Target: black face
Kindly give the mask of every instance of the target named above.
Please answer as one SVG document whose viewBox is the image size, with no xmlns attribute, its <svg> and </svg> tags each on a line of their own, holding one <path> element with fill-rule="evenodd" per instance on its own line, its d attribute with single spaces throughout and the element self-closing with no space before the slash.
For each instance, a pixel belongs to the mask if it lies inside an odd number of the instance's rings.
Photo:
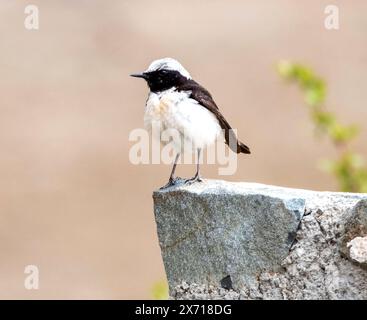
<svg viewBox="0 0 367 320">
<path fill-rule="evenodd" d="M 147 72 L 140 75 L 132 75 L 134 76 L 141 77 L 146 80 L 149 87 L 152 92 L 160 92 L 169 89 L 173 87 L 178 87 L 188 80 L 177 71 L 161 69 L 162 70 L 151 71 L 153 72 Z"/>
</svg>

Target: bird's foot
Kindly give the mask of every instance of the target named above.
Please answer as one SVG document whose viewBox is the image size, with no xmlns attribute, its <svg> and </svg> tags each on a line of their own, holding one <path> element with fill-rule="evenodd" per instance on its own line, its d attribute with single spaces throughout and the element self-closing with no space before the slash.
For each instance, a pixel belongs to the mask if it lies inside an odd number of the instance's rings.
<svg viewBox="0 0 367 320">
<path fill-rule="evenodd" d="M 161 187 L 160 186 L 160 190 L 166 189 L 166 188 L 177 185 L 181 180 L 182 182 L 182 178 L 178 177 L 173 177 L 175 178 L 170 178 L 166 185 L 165 185 Z"/>
<path fill-rule="evenodd" d="M 203 180 L 200 175 L 196 174 L 193 178 L 187 179 L 186 179 L 184 183 L 188 185 L 192 184 L 196 182 L 203 182 Z"/>
</svg>

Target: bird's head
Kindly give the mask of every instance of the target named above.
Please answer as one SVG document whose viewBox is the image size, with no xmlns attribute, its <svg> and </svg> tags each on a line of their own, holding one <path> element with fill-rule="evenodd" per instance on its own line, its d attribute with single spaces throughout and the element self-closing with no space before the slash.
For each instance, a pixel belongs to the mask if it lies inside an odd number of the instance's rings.
<svg viewBox="0 0 367 320">
<path fill-rule="evenodd" d="M 160 92 L 182 84 L 191 79 L 189 72 L 176 60 L 171 58 L 165 58 L 156 60 L 151 63 L 147 70 L 141 73 L 131 74 L 131 76 L 145 79 L 149 87 L 152 92 Z"/>
</svg>

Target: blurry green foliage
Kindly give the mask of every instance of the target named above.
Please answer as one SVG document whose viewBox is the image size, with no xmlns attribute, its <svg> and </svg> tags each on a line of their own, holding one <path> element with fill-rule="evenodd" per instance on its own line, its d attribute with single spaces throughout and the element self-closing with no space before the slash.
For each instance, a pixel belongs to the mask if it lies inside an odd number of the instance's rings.
<svg viewBox="0 0 367 320">
<path fill-rule="evenodd" d="M 344 125 L 338 121 L 337 117 L 325 108 L 324 104 L 326 96 L 326 85 L 323 79 L 318 76 L 309 68 L 300 64 L 289 62 L 291 61 L 280 61 L 277 65 L 277 69 L 280 76 L 287 80 L 298 84 L 304 94 L 306 104 L 309 106 L 311 118 L 318 132 L 328 137 L 338 150 L 338 159 L 334 160 L 323 160 L 321 168 L 334 175 L 337 179 L 341 190 L 347 192 L 367 192 L 367 170 L 364 159 L 358 154 L 351 151 L 350 143 L 358 136 L 359 128 L 354 125 Z"/>
<path fill-rule="evenodd" d="M 155 283 L 154 284 L 152 288 L 152 295 L 155 300 L 166 300 L 169 298 L 168 287 L 167 281 L 162 280 Z"/>
</svg>

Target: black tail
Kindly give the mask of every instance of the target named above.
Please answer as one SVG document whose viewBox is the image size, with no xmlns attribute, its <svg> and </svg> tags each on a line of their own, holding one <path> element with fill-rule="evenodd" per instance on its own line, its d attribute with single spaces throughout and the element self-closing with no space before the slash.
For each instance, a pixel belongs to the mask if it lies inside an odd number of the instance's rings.
<svg viewBox="0 0 367 320">
<path fill-rule="evenodd" d="M 249 147 L 242 143 L 243 142 L 238 141 L 237 144 L 237 153 L 251 154 L 249 153 L 251 153 Z"/>
<path fill-rule="evenodd" d="M 238 140 L 235 134 L 235 133 L 223 116 L 219 117 L 219 122 L 224 132 L 225 141 L 226 143 L 232 151 L 238 154 L 239 153 L 249 154 L 251 153 L 249 147 L 244 144 Z"/>
</svg>

